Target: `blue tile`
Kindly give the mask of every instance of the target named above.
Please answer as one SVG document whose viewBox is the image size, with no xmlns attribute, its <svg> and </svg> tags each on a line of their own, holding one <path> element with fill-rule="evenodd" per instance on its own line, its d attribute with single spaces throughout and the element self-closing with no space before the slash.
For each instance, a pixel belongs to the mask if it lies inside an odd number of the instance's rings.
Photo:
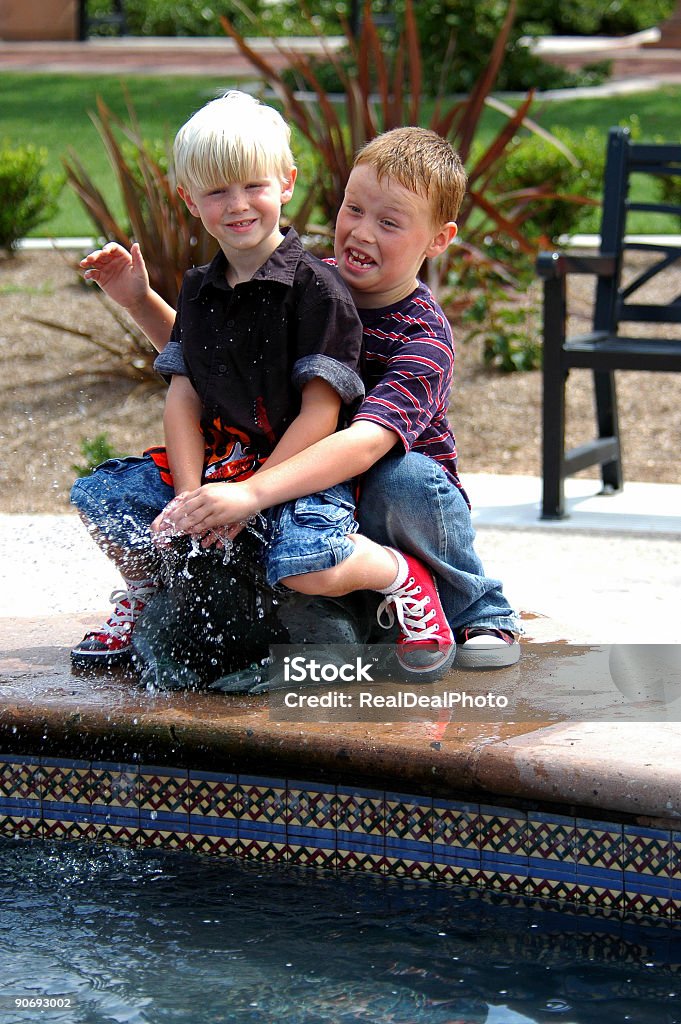
<svg viewBox="0 0 681 1024">
<path fill-rule="evenodd" d="M 637 872 L 625 872 L 623 876 L 623 888 L 625 893 L 630 894 L 638 893 L 656 895 L 663 895 L 667 897 L 671 897 L 672 886 L 671 879 L 667 878 L 658 879 L 657 877 Z"/>
<path fill-rule="evenodd" d="M 528 864 L 528 860 L 526 856 L 516 856 L 512 854 L 501 853 L 489 851 L 482 851 L 481 855 L 480 866 L 482 870 L 494 870 L 506 873 L 527 875 Z"/>
<path fill-rule="evenodd" d="M 385 799 L 385 791 L 360 787 L 344 786 L 337 786 L 336 791 L 338 796 L 346 797 L 355 796 L 359 799 L 366 800 L 374 800 L 382 803 Z"/>
<path fill-rule="evenodd" d="M 612 870 L 604 868 L 597 868 L 576 864 L 576 883 L 582 885 L 590 885 L 611 890 L 623 891 L 623 872 L 620 870 Z"/>
<path fill-rule="evenodd" d="M 251 787 L 267 789 L 278 789 L 285 790 L 287 785 L 287 779 L 258 776 L 244 775 L 238 774 L 238 783 L 244 787 Z"/>
<path fill-rule="evenodd" d="M 93 813 L 91 820 L 94 825 L 100 826 L 123 827 L 136 830 L 139 826 L 139 811 L 135 808 L 125 808 L 113 806 L 112 807 L 96 809 Z"/>
<path fill-rule="evenodd" d="M 328 848 L 336 845 L 336 830 L 331 828 L 327 829 L 320 828 L 288 825 L 286 828 L 286 834 L 290 842 L 297 842 L 301 844 L 311 844 L 316 842 L 321 846 Z"/>
<path fill-rule="evenodd" d="M 238 833 L 240 837 L 256 837 L 262 834 L 266 834 L 280 837 L 281 841 L 284 841 L 286 836 L 286 826 L 282 823 L 271 822 L 265 819 L 251 820 L 243 819 L 239 819 L 237 823 Z"/>
<path fill-rule="evenodd" d="M 93 761 L 90 766 L 94 772 L 111 772 L 117 774 L 124 774 L 139 775 L 141 765 L 125 762 Z"/>
<path fill-rule="evenodd" d="M 182 831 L 187 831 L 189 824 L 189 816 L 186 812 L 178 813 L 170 811 L 156 811 L 143 808 L 140 808 L 139 817 L 140 827 L 144 828 L 161 829 L 165 830 L 169 828 Z"/>
<path fill-rule="evenodd" d="M 41 803 L 39 799 L 4 798 L 0 798 L 0 814 L 9 815 L 13 815 L 26 814 L 31 815 L 40 813 Z"/>
<path fill-rule="evenodd" d="M 195 836 L 203 835 L 236 839 L 238 835 L 238 827 L 236 819 L 229 819 L 210 817 L 211 818 L 199 815 L 189 815 L 189 833 Z"/>
<path fill-rule="evenodd" d="M 379 835 L 362 832 L 339 831 L 337 834 L 337 850 L 360 851 L 377 855 L 383 854 L 385 846 L 385 839 L 383 835 Z"/>
<path fill-rule="evenodd" d="M 62 768 L 68 770 L 72 769 L 87 770 L 92 766 L 89 760 L 81 760 L 70 758 L 61 758 L 49 756 L 41 756 L 39 760 L 42 767 L 50 768 L 48 767 Z"/>
<path fill-rule="evenodd" d="M 92 809 L 90 803 L 51 801 L 43 805 L 43 810 L 42 817 L 47 820 L 92 821 Z"/>
<path fill-rule="evenodd" d="M 432 860 L 432 844 L 429 842 L 421 842 L 413 840 L 402 840 L 398 838 L 390 837 L 386 837 L 385 842 L 385 852 L 387 856 L 408 856 L 413 859 L 424 860 L 422 859 Z"/>
<path fill-rule="evenodd" d="M 527 871 L 529 877 L 535 877 L 541 879 L 554 880 L 564 882 L 576 882 L 576 866 L 574 861 L 569 860 L 563 861 L 555 859 L 539 858 L 535 858 L 531 857 L 528 862 Z"/>
<path fill-rule="evenodd" d="M 479 852 L 451 846 L 433 846 L 433 862 L 439 864 L 465 867 L 471 870 L 476 870 L 480 868 L 481 861 Z"/>
</svg>

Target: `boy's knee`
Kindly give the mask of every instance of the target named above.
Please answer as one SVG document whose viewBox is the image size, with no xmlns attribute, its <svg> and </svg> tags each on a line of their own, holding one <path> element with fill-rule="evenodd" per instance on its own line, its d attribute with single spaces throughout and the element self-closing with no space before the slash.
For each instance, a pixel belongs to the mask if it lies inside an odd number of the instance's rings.
<svg viewBox="0 0 681 1024">
<path fill-rule="evenodd" d="M 285 577 L 278 582 L 295 592 L 309 596 L 332 597 L 341 597 L 346 595 L 348 589 L 343 587 L 338 576 L 337 567 L 328 569 Z"/>
<path fill-rule="evenodd" d="M 86 515 L 85 509 L 88 505 L 90 500 L 90 494 L 92 490 L 92 478 L 95 474 L 91 474 L 90 476 L 78 478 L 73 482 L 70 492 L 70 501 L 79 511 L 82 515 Z"/>
</svg>

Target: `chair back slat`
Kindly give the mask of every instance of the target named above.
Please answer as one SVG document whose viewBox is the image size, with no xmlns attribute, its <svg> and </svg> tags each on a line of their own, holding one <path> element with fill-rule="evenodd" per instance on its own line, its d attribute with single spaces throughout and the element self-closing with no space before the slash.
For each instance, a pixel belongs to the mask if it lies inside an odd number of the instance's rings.
<svg viewBox="0 0 681 1024">
<path fill-rule="evenodd" d="M 632 175 L 646 175 L 650 178 L 677 177 L 681 183 L 681 144 L 645 144 L 632 142 L 627 128 L 612 128 L 608 136 L 601 224 L 600 252 L 618 254 L 615 276 L 600 278 L 596 292 L 594 329 L 616 334 L 622 321 L 681 324 L 678 290 L 667 302 L 660 301 L 659 295 L 647 302 L 642 289 L 657 279 L 664 290 L 664 274 L 681 260 L 681 204 L 670 202 L 661 195 L 659 202 L 629 197 Z M 671 229 L 676 228 L 680 244 L 658 240 L 653 243 L 638 241 L 627 234 L 629 215 L 634 212 L 672 218 Z M 641 268 L 639 259 L 633 271 L 627 259 L 627 253 L 650 254 L 652 261 Z"/>
</svg>

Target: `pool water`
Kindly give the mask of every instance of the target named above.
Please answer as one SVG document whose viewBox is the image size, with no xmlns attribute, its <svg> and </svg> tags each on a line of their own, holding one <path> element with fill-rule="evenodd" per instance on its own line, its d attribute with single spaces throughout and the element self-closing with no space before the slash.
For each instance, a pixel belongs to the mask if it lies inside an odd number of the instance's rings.
<svg viewBox="0 0 681 1024">
<path fill-rule="evenodd" d="M 681 926 L 639 922 L 585 912 L 560 913 L 532 903 L 437 886 L 360 874 L 337 877 L 301 869 L 146 850 L 0 839 L 0 1022 L 10 1024 L 39 1020 L 93 1024 L 279 1024 L 548 1024 L 681 1024 Z M 53 1001 L 47 1009 L 25 1007 L 29 999 Z"/>
</svg>

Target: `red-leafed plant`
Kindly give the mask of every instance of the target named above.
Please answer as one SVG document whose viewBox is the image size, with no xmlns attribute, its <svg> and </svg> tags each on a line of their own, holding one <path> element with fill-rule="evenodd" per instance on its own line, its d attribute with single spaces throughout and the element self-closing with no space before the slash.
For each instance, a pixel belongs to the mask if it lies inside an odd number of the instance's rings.
<svg viewBox="0 0 681 1024">
<path fill-rule="evenodd" d="M 502 276 L 508 276 L 508 268 L 498 249 L 533 253 L 538 239 L 528 239 L 523 227 L 537 201 L 553 198 L 551 187 L 538 187 L 510 193 L 495 189 L 494 179 L 509 144 L 521 127 L 549 136 L 527 116 L 534 97 L 530 92 L 515 110 L 490 96 L 500 70 L 515 16 L 516 0 L 511 0 L 487 65 L 468 96 L 448 98 L 448 91 L 454 92 L 456 84 L 446 79 L 446 59 L 435 102 L 428 101 L 422 86 L 421 48 L 412 0 L 405 1 L 404 23 L 394 50 L 388 53 L 372 15 L 370 0 L 365 1 L 360 37 L 356 39 L 346 22 L 342 22 L 350 60 L 344 58 L 318 33 L 319 48 L 325 60 L 333 67 L 344 91 L 336 103 L 322 85 L 317 71 L 318 61 L 287 46 L 284 40 L 271 41 L 296 76 L 298 88 L 291 84 L 289 73 L 250 46 L 247 40 L 225 16 L 220 21 L 237 46 L 279 98 L 289 120 L 310 143 L 318 171 L 316 183 L 309 191 L 304 213 L 316 206 L 325 222 L 334 222 L 356 151 L 380 132 L 406 124 L 427 126 L 450 140 L 468 168 L 469 187 L 458 218 L 460 241 L 440 263 L 436 273 L 441 283 L 452 259 L 463 252 L 470 260 L 495 267 Z M 483 113 L 489 105 L 505 113 L 507 119 L 489 144 L 471 160 Z M 551 136 L 551 141 L 565 152 L 565 147 Z M 312 101 L 301 92 L 312 93 Z"/>
</svg>

